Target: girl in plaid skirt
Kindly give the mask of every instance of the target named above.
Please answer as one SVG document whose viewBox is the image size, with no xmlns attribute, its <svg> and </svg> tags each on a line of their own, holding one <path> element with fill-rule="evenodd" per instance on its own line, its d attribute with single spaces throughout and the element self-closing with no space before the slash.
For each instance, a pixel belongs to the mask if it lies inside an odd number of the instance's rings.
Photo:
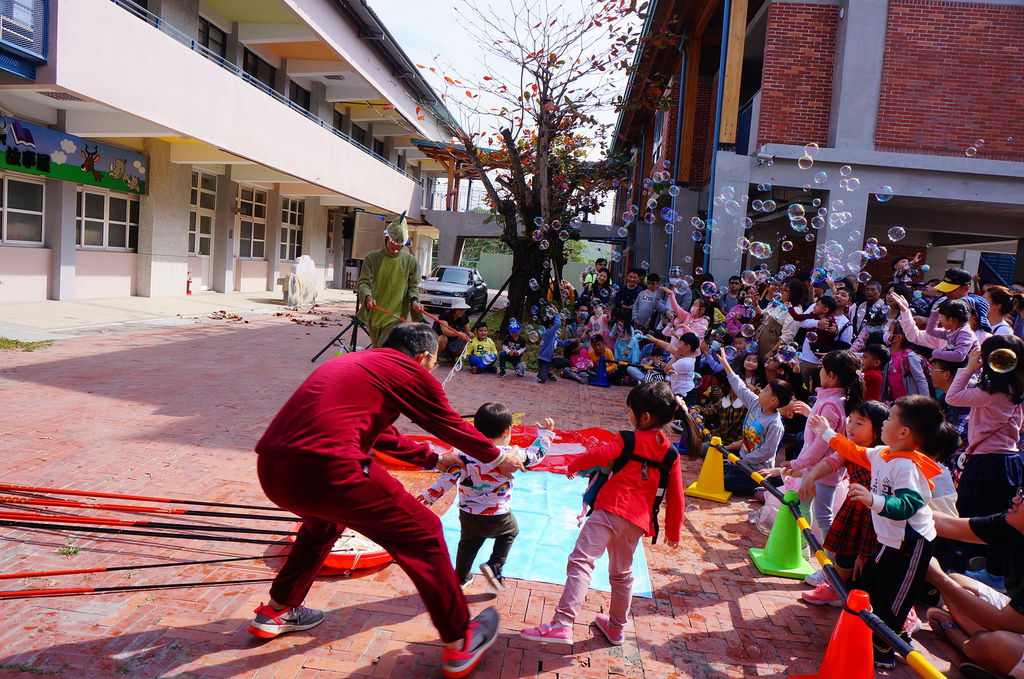
<svg viewBox="0 0 1024 679">
<path fill-rule="evenodd" d="M 838 574 L 846 581 L 850 580 L 858 565 L 874 556 L 878 549 L 869 507 L 848 497 L 837 513 L 824 541 L 824 547 L 831 554 Z M 888 407 L 877 401 L 864 401 L 855 406 L 847 418 L 846 431 L 849 439 L 864 447 L 881 446 L 881 427 L 888 416 Z M 802 594 L 802 600 L 813 605 L 841 606 L 843 602 L 827 581 Z M 847 462 L 846 466 L 850 482 L 870 487 L 870 470 Z M 831 470 L 830 459 L 827 458 L 818 464 Z"/>
</svg>

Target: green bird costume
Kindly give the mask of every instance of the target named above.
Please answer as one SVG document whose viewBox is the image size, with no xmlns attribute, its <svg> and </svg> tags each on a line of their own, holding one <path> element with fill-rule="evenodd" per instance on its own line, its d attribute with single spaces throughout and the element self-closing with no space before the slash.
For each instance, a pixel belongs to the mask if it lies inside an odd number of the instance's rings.
<svg viewBox="0 0 1024 679">
<path fill-rule="evenodd" d="M 385 247 L 369 252 L 364 258 L 357 286 L 357 294 L 361 305 L 367 296 L 373 297 L 378 306 L 404 318 L 416 321 L 422 320 L 419 312 L 410 317 L 412 301 L 418 301 L 420 276 L 418 263 L 415 257 L 404 249 L 396 255 L 391 255 Z M 371 310 L 362 305 L 356 317 L 366 325 L 373 347 L 378 348 L 386 341 L 391 331 L 400 321 L 376 309 Z M 405 211 L 387 227 L 385 234 L 391 241 L 404 244 L 409 240 L 409 231 Z"/>
</svg>

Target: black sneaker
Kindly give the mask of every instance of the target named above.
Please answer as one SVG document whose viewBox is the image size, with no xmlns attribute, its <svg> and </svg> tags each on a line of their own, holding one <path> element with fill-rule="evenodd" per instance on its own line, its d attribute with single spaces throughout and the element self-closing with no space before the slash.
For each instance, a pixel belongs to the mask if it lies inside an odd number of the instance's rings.
<svg viewBox="0 0 1024 679">
<path fill-rule="evenodd" d="M 256 615 L 250 624 L 249 631 L 254 636 L 265 639 L 273 638 L 283 633 L 306 630 L 314 627 L 323 622 L 325 616 L 322 611 L 299 606 L 277 611 L 267 604 L 262 604 L 254 611 Z"/>
<path fill-rule="evenodd" d="M 470 673 L 478 663 L 485 651 L 493 644 L 497 637 L 499 622 L 499 616 L 495 608 L 489 607 L 482 612 L 469 623 L 464 641 L 463 649 L 444 649 L 442 657 L 442 673 L 448 679 L 460 679 Z"/>
<path fill-rule="evenodd" d="M 506 377 L 506 371 L 502 370 L 498 373 L 497 377 L 502 378 Z"/>
<path fill-rule="evenodd" d="M 896 664 L 896 655 L 894 649 L 886 644 L 880 647 L 876 642 L 873 642 L 873 649 L 874 663 L 877 669 L 891 670 L 895 668 Z"/>
<path fill-rule="evenodd" d="M 503 591 L 503 578 L 501 575 L 501 567 L 492 565 L 488 563 L 480 564 L 480 570 L 485 579 L 489 591 L 495 595 Z"/>
</svg>

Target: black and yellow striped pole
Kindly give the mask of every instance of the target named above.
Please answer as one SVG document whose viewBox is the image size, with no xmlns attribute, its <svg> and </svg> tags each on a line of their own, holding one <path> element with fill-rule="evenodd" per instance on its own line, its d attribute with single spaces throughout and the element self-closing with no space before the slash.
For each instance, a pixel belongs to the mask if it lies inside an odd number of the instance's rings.
<svg viewBox="0 0 1024 679">
<path fill-rule="evenodd" d="M 849 592 L 830 559 L 818 540 L 806 518 L 801 514 L 798 502 L 786 501 L 782 492 L 774 486 L 766 482 L 765 477 L 745 463 L 735 454 L 722 448 L 717 437 L 712 438 L 711 432 L 704 426 L 703 419 L 695 413 L 690 413 L 700 427 L 703 437 L 727 459 L 746 473 L 766 491 L 771 494 L 792 513 L 800 530 L 826 575 L 833 589 L 843 601 L 847 601 Z M 921 676 L 930 679 L 946 679 L 945 675 L 932 665 L 926 658 L 886 625 L 879 617 L 866 608 L 859 611 L 853 611 L 844 607 L 846 611 L 860 617 L 870 629 L 894 649 Z"/>
</svg>

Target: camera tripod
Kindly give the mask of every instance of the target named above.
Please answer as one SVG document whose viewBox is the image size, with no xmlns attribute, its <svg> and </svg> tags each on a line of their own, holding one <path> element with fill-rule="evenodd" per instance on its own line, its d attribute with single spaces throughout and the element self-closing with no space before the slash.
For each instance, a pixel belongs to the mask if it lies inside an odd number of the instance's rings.
<svg viewBox="0 0 1024 679">
<path fill-rule="evenodd" d="M 358 351 L 357 344 L 357 337 L 360 329 L 369 334 L 364 323 L 354 316 L 351 316 L 351 321 L 326 345 L 310 360 L 314 362 L 329 349 L 336 344 L 339 346 L 341 351 L 348 352 L 353 352 Z M 343 337 L 351 329 L 350 346 L 346 347 Z"/>
</svg>

